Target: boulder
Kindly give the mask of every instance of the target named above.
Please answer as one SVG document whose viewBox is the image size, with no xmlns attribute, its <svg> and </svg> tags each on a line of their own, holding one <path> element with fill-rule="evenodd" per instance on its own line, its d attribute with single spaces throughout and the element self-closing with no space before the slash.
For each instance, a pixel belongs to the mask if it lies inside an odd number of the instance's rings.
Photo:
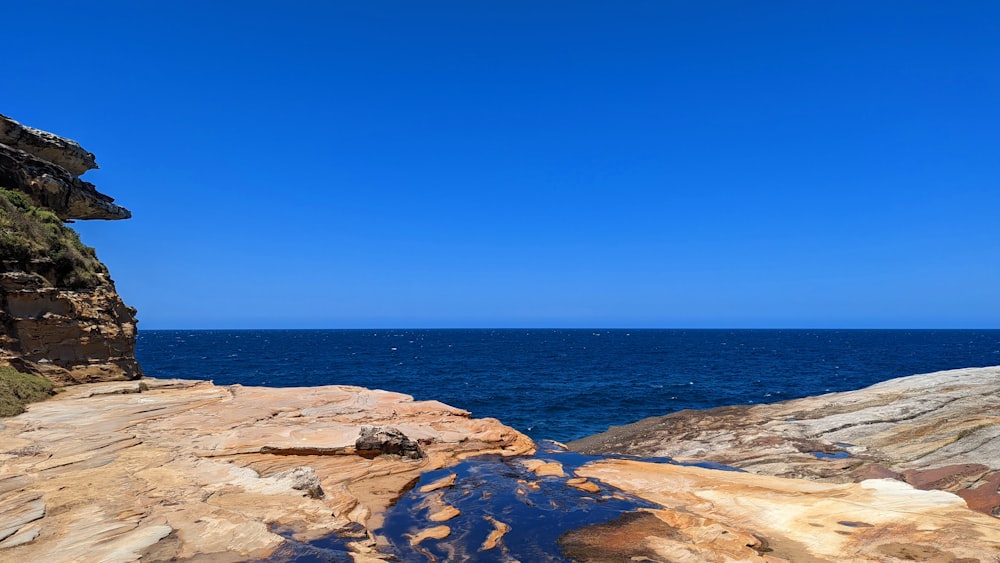
<svg viewBox="0 0 1000 563">
<path fill-rule="evenodd" d="M 362 426 L 355 445 L 357 454 L 368 459 L 383 455 L 393 455 L 415 460 L 423 458 L 423 454 L 418 444 L 410 439 L 402 432 L 396 428 L 389 426 Z"/>
</svg>

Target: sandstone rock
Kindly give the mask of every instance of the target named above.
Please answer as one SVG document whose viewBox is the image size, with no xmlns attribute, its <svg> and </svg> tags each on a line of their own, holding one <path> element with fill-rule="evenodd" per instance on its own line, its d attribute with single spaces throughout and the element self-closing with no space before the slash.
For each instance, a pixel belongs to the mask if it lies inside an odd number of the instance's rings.
<svg viewBox="0 0 1000 563">
<path fill-rule="evenodd" d="M 271 479 L 282 481 L 288 481 L 289 486 L 293 489 L 304 491 L 310 498 L 319 499 L 324 497 L 324 493 L 321 486 L 321 482 L 318 475 L 312 467 L 297 467 L 285 471 L 279 472 L 271 476 Z"/>
<path fill-rule="evenodd" d="M 456 481 L 458 475 L 453 473 L 421 487 L 418 492 L 425 493 L 431 492 L 445 488 L 452 487 Z"/>
<path fill-rule="evenodd" d="M 419 505 L 421 509 L 426 510 L 427 514 L 427 520 L 436 523 L 444 522 L 453 519 L 461 514 L 460 510 L 444 501 L 443 493 L 439 493 L 426 497 Z"/>
<path fill-rule="evenodd" d="M 442 539 L 448 537 L 451 532 L 451 528 L 445 525 L 441 525 L 416 532 L 410 536 L 410 541 L 412 545 L 418 545 L 424 541 L 430 539 Z"/>
<path fill-rule="evenodd" d="M 860 390 L 818 396 L 765 405 L 726 407 L 704 411 L 684 411 L 623 426 L 568 444 L 572 450 L 592 454 L 615 454 L 646 457 L 668 457 L 681 461 L 711 461 L 733 466 L 755 473 L 833 482 L 849 482 L 882 475 L 912 481 L 920 486 L 957 492 L 977 490 L 1000 472 L 1000 367 L 962 369 L 898 378 Z M 990 514 L 1000 506 L 1000 496 L 985 489 L 976 495 L 977 509 Z"/>
<path fill-rule="evenodd" d="M 416 402 L 406 395 L 351 387 L 269 389 L 237 386 L 219 387 L 208 382 L 146 379 L 143 392 L 136 383 L 102 383 L 73 386 L 46 402 L 31 404 L 25 414 L 5 419 L 0 434 L 0 526 L 10 539 L 34 537 L 16 545 L 0 544 L 0 561 L 197 560 L 234 561 L 265 558 L 288 542 L 279 530 L 290 530 L 298 540 L 309 541 L 356 524 L 375 530 L 381 513 L 424 471 L 438 470 L 464 457 L 484 454 L 517 455 L 533 451 L 530 439 L 492 419 L 471 419 L 466 412 L 434 402 Z M 387 454 L 366 459 L 353 451 L 361 426 L 384 427 L 391 425 L 421 438 L 424 457 L 415 460 Z M 367 542 L 353 542 L 355 550 L 366 551 L 375 543 L 370 536 Z M 372 551 L 364 556 L 373 561 L 381 556 Z"/>
<path fill-rule="evenodd" d="M 74 141 L 57 136 L 50 133 L 22 125 L 6 116 L 0 114 L 0 143 L 23 151 L 62 167 L 72 175 L 79 176 L 88 170 L 98 168 L 94 155 L 84 149 Z"/>
<path fill-rule="evenodd" d="M 586 478 L 580 477 L 567 479 L 566 484 L 579 490 L 595 494 L 600 492 L 600 487 Z"/>
<path fill-rule="evenodd" d="M 45 515 L 45 504 L 39 493 L 28 492 L 0 500 L 0 542 L 14 535 L 27 525 L 40 519 Z"/>
<path fill-rule="evenodd" d="M 18 272 L 0 273 L 0 317 L 3 321 L 3 333 L 0 337 L 0 357 L 21 370 L 44 376 L 59 385 L 137 378 L 143 373 L 134 356 L 136 333 L 136 311 L 124 304 L 109 280 L 94 289 L 72 290 L 55 288 L 47 285 L 41 278 Z"/>
<path fill-rule="evenodd" d="M 58 220 L 91 219 L 122 219 L 130 217 L 130 212 L 76 176 L 97 166 L 92 155 L 75 142 L 22 125 L 4 116 L 0 116 L 0 187 L 22 193 L 37 209 L 24 209 L 28 204 L 8 193 L 3 199 L 0 216 L 7 226 L 4 252 L 0 261 L 0 362 L 13 364 L 19 370 L 41 375 L 60 385 L 88 382 L 138 378 L 143 374 L 134 357 L 136 311 L 122 302 L 104 265 Z"/>
<path fill-rule="evenodd" d="M 22 192 L 29 196 L 36 205 L 49 208 L 64 220 L 87 219 L 103 219 L 108 220 L 127 219 L 131 217 L 131 212 L 125 208 L 114 203 L 114 199 L 98 191 L 94 185 L 78 178 L 58 165 L 7 145 L 0 143 L 0 186 Z"/>
<path fill-rule="evenodd" d="M 932 561 L 994 562 L 1000 555 L 1000 521 L 968 509 L 958 496 L 940 491 L 921 491 L 901 482 L 887 479 L 870 480 L 859 483 L 833 484 L 726 471 L 626 460 L 609 460 L 590 463 L 576 473 L 607 483 L 664 507 L 647 511 L 653 516 L 632 517 L 611 525 L 586 529 L 584 538 L 570 538 L 569 543 L 614 554 L 616 558 L 586 557 L 593 561 L 626 560 L 628 556 L 671 561 L 740 561 L 843 562 L 915 560 Z"/>
<path fill-rule="evenodd" d="M 489 551 L 495 549 L 501 542 L 504 536 L 511 531 L 511 526 L 492 517 L 485 518 L 492 524 L 494 529 L 490 532 L 480 547 L 478 551 Z"/>
<path fill-rule="evenodd" d="M 548 462 L 538 459 L 528 459 L 521 462 L 528 470 L 532 472 L 538 477 L 565 477 L 565 473 L 562 464 L 555 462 Z"/>
</svg>

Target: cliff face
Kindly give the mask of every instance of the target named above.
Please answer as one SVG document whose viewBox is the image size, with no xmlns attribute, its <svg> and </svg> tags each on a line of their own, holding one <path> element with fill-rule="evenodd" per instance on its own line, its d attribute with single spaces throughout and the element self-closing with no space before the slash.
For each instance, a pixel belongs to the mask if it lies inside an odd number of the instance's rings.
<svg viewBox="0 0 1000 563">
<path fill-rule="evenodd" d="M 134 357 L 136 330 L 135 310 L 122 303 L 106 267 L 64 222 L 80 219 L 124 219 L 132 216 L 128 210 L 113 203 L 113 199 L 97 191 L 93 185 L 78 178 L 79 174 L 97 167 L 93 155 L 72 141 L 26 127 L 0 114 L 0 362 L 8 362 L 20 370 L 43 375 L 58 384 L 64 384 L 141 378 L 142 372 Z"/>
</svg>

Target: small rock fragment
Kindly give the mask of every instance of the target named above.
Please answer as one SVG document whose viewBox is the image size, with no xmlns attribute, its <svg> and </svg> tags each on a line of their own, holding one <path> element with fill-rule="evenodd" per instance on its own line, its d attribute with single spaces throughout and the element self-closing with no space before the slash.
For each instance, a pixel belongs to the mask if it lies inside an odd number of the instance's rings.
<svg viewBox="0 0 1000 563">
<path fill-rule="evenodd" d="M 443 522 L 454 518 L 460 515 L 461 511 L 453 506 L 449 505 L 443 505 L 437 510 L 431 513 L 428 517 L 429 520 L 433 522 Z"/>
<path fill-rule="evenodd" d="M 492 523 L 494 528 L 480 547 L 479 551 L 487 551 L 495 549 L 504 536 L 511 530 L 511 526 L 505 523 L 488 516 L 485 518 Z"/>
<path fill-rule="evenodd" d="M 433 482 L 423 486 L 418 489 L 418 493 L 427 493 L 444 488 L 453 486 L 457 478 L 457 474 L 451 474 Z"/>
<path fill-rule="evenodd" d="M 423 454 L 417 443 L 411 440 L 399 430 L 390 426 L 366 426 L 361 426 L 361 432 L 355 444 L 357 454 L 368 459 L 372 459 L 381 455 L 397 455 L 401 457 L 415 460 L 423 458 Z"/>
<path fill-rule="evenodd" d="M 451 532 L 450 526 L 441 525 L 421 531 L 414 534 L 408 535 L 411 545 L 414 546 L 418 545 L 428 539 L 434 539 L 438 540 L 443 539 L 449 536 Z"/>
<path fill-rule="evenodd" d="M 600 492 L 600 487 L 587 479 L 582 477 L 567 479 L 566 484 L 579 490 L 590 493 L 596 493 Z"/>
<path fill-rule="evenodd" d="M 539 477 L 553 476 L 556 477 L 565 477 L 565 473 L 561 464 L 557 462 L 548 462 L 537 459 L 529 459 L 522 461 L 522 464 L 529 470 L 533 472 Z"/>
</svg>

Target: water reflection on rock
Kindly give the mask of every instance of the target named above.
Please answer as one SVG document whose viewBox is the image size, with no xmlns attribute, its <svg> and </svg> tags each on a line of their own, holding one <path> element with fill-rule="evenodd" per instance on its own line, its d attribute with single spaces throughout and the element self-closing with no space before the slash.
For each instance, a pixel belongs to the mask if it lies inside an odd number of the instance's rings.
<svg viewBox="0 0 1000 563">
<path fill-rule="evenodd" d="M 403 497 L 387 514 L 382 528 L 376 531 L 383 550 L 405 561 L 568 561 L 559 548 L 560 537 L 569 531 L 613 520 L 625 513 L 657 506 L 599 483 L 575 475 L 574 470 L 595 458 L 566 451 L 554 443 L 541 443 L 539 452 L 535 457 L 510 459 L 497 456 L 476 457 L 453 467 L 425 474 L 415 489 Z"/>
</svg>

